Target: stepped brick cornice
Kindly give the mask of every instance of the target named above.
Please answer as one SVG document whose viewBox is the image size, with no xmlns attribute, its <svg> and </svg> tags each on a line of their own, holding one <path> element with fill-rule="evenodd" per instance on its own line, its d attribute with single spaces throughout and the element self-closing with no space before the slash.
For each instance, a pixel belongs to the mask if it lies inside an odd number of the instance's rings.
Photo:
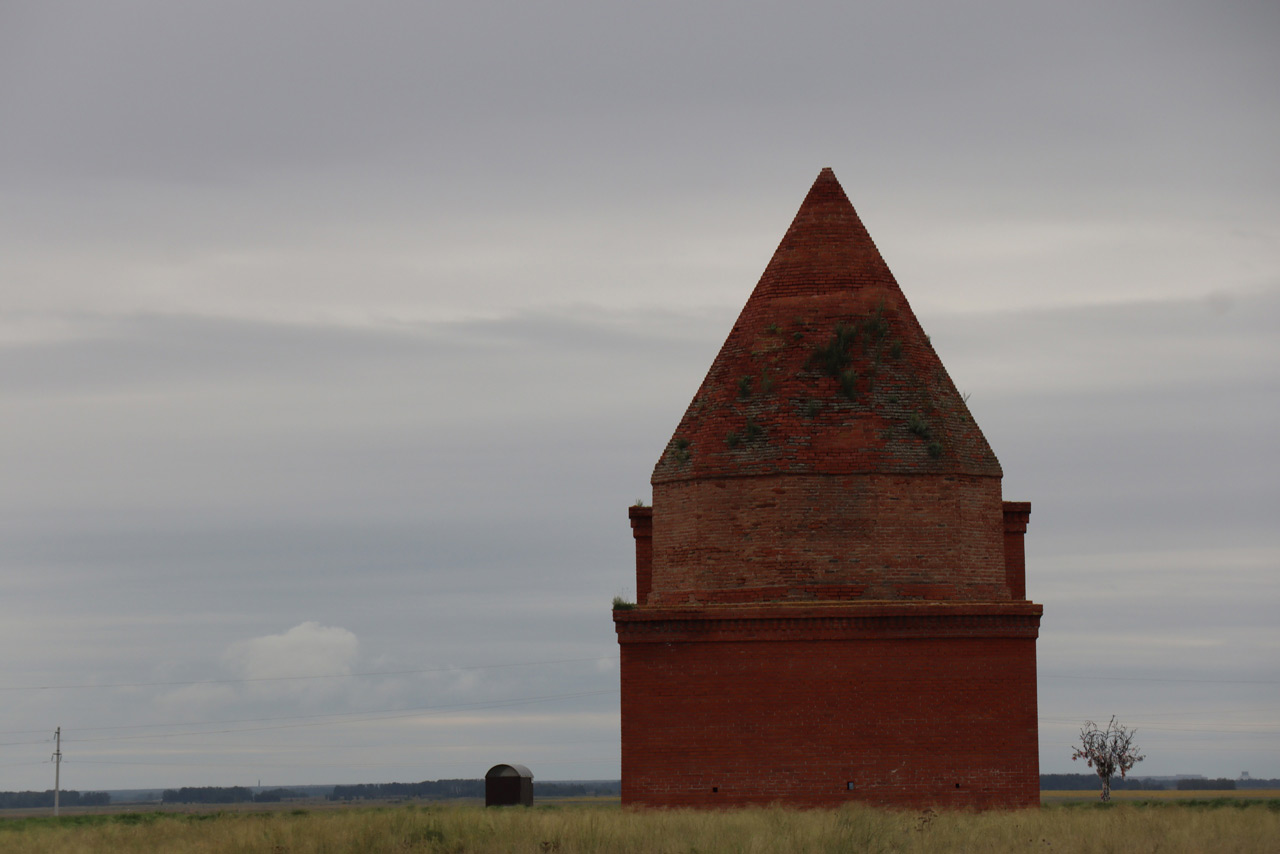
<svg viewBox="0 0 1280 854">
<path fill-rule="evenodd" d="M 1026 602 L 976 603 L 947 603 L 931 602 L 891 603 L 861 602 L 835 604 L 707 607 L 643 608 L 615 613 L 615 626 L 621 643 L 641 643 L 877 639 L 894 638 L 1037 638 L 1042 605 Z"/>
</svg>

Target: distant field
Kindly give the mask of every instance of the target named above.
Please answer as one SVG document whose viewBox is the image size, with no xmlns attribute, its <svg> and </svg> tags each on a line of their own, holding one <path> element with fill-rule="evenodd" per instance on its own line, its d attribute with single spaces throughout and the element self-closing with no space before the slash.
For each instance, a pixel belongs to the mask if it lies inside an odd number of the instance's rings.
<svg viewBox="0 0 1280 854">
<path fill-rule="evenodd" d="M 1275 853 L 1280 835 L 1280 801 L 1221 800 L 1194 802 L 1171 798 L 1102 806 L 1080 802 L 1020 811 L 975 813 L 890 811 L 854 806 L 831 810 L 746 809 L 704 813 L 688 810 L 624 810 L 609 802 L 487 810 L 477 805 L 419 804 L 375 807 L 353 806 L 313 810 L 288 806 L 268 812 L 239 811 L 178 813 L 157 812 L 0 819 L 0 850 L 8 854 L 79 852 L 210 854 L 217 852 L 262 852 L 266 854 L 360 854 L 368 852 L 495 852 L 637 854 L 694 854 L 788 852 L 995 852 L 1049 851 L 1184 854 L 1221 851 Z"/>
<path fill-rule="evenodd" d="M 1269 801 L 1280 800 L 1280 789 L 1238 789 L 1234 790 L 1131 790 L 1111 791 L 1112 801 L 1123 802 L 1146 801 L 1199 801 L 1220 799 Z M 1050 804 L 1076 801 L 1099 800 L 1101 789 L 1088 790 L 1041 790 L 1041 803 L 1046 805 Z"/>
</svg>

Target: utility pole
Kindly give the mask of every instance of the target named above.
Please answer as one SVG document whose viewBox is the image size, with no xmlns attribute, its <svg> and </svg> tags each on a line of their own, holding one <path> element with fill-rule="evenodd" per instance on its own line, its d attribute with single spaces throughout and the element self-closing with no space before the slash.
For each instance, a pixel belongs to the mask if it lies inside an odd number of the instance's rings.
<svg viewBox="0 0 1280 854">
<path fill-rule="evenodd" d="M 55 752 L 52 757 L 55 763 L 54 815 L 56 817 L 59 815 L 60 787 L 60 764 L 62 756 L 60 748 L 60 725 L 55 732 Z"/>
</svg>

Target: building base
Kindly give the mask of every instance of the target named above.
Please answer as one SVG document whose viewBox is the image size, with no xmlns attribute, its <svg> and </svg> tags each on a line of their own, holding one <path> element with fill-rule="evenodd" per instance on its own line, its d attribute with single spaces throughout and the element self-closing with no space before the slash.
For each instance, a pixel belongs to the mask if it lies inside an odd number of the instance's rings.
<svg viewBox="0 0 1280 854">
<path fill-rule="evenodd" d="M 1014 808 L 1039 805 L 1035 643 L 1042 608 L 1028 601 L 945 603 L 880 601 L 793 605 L 638 608 L 613 612 L 621 650 L 622 796 L 624 805 L 721 807 L 777 803 L 799 806 L 833 806 L 852 801 L 899 807 Z"/>
</svg>

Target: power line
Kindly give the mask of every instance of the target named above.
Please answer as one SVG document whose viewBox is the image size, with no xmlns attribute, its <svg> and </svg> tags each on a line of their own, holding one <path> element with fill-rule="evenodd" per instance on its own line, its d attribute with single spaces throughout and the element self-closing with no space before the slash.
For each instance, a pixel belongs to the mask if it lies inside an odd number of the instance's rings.
<svg viewBox="0 0 1280 854">
<path fill-rule="evenodd" d="M 1260 703 L 1251 707 L 1224 709 L 1191 709 L 1176 711 L 1142 712 L 1131 716 L 1141 718 L 1202 716 L 1246 714 L 1254 714 L 1265 708 L 1269 712 L 1271 707 L 1263 707 Z M 1083 719 L 1089 717 L 1086 713 Z"/>
<path fill-rule="evenodd" d="M 141 735 L 110 736 L 82 739 L 67 739 L 76 744 L 117 741 L 150 740 L 178 737 L 257 732 L 392 720 L 419 716 L 435 712 L 466 709 L 483 710 L 602 695 L 616 693 L 611 689 L 605 690 L 522 698 L 497 701 L 485 701 L 372 712 L 366 712 L 321 716 L 336 718 L 332 720 L 254 727 L 243 727 L 228 729 L 187 731 Z"/>
<path fill-rule="evenodd" d="M 247 762 L 192 762 L 184 757 L 175 761 L 166 762 L 104 759 L 79 759 L 63 761 L 77 766 L 88 765 L 158 766 L 163 767 L 210 766 L 243 767 Z M 394 767 L 418 763 L 416 759 L 394 761 L 360 762 L 275 761 L 266 763 L 255 757 L 250 763 L 256 767 L 295 767 L 304 768 L 349 767 Z M 540 750 L 556 747 L 574 747 L 582 745 L 620 744 L 616 738 L 602 739 L 577 739 L 565 741 L 539 741 L 529 746 Z M 451 744 L 446 747 L 450 750 L 472 750 L 490 748 L 490 744 Z M 431 765 L 473 765 L 473 760 L 459 760 L 448 762 L 433 759 Z M 574 761 L 561 759 L 557 755 L 556 763 Z M 444 749 L 437 745 L 431 745 L 428 749 Z M 324 746 L 332 749 L 333 744 Z"/>
<path fill-rule="evenodd" d="M 79 683 L 19 686 L 0 686 L 0 692 L 72 690 L 238 684 L 395 676 L 539 666 L 558 664 L 606 661 L 619 661 L 619 656 L 593 656 L 580 658 L 473 665 L 443 665 L 429 668 L 343 673 L 191 680 L 101 683 Z M 1092 681 L 1157 682 L 1201 684 L 1247 684 L 1278 685 L 1280 680 L 1275 679 L 1204 679 L 1180 677 L 1114 676 L 1041 673 L 1038 678 Z"/>
<path fill-rule="evenodd" d="M 53 758 L 55 766 L 55 783 L 53 808 L 55 817 L 59 816 L 60 802 L 60 768 L 62 760 L 61 743 L 61 727 L 59 726 L 55 733 L 55 741 L 57 745 Z"/>
<path fill-rule="evenodd" d="M 40 740 L 29 741 L 0 742 L 0 746 L 20 746 L 51 743 L 54 740 L 51 738 L 38 739 Z"/>
<path fill-rule="evenodd" d="M 1039 679 L 1060 679 L 1094 681 L 1154 682 L 1190 683 L 1195 684 L 1254 684 L 1275 685 L 1280 684 L 1280 680 L 1226 679 L 1207 679 L 1129 676 L 1105 676 L 1054 674 L 1040 674 Z"/>
<path fill-rule="evenodd" d="M 1144 732 L 1169 732 L 1228 735 L 1252 735 L 1257 736 L 1280 735 L 1280 727 L 1266 724 L 1253 725 L 1247 724 L 1239 724 L 1225 728 L 1220 724 L 1201 726 L 1191 723 L 1174 724 L 1158 722 L 1154 723 L 1144 722 L 1140 716 L 1131 716 L 1125 721 L 1136 721 L 1135 729 L 1139 729 Z M 1074 727 L 1080 727 L 1081 719 L 1041 718 L 1039 722 Z"/>
<path fill-rule="evenodd" d="M 593 657 L 538 661 L 459 666 L 447 665 L 421 669 L 381 671 L 366 671 L 349 673 L 220 679 L 163 681 L 124 683 L 93 683 L 0 687 L 0 692 L 39 691 L 85 689 L 165 687 L 295 681 L 423 674 L 537 666 L 556 664 L 607 661 L 617 661 L 619 656 L 591 656 Z"/>
<path fill-rule="evenodd" d="M 395 708 L 393 709 L 377 709 L 358 712 L 312 714 L 308 715 L 292 715 L 239 719 L 169 722 L 105 726 L 88 726 L 75 728 L 77 732 L 95 732 L 197 726 L 224 725 L 246 723 L 267 723 L 279 721 L 310 720 L 325 718 L 338 718 L 354 715 L 373 715 L 406 711 L 411 709 Z M 590 692 L 583 696 L 617 693 L 619 689 Z M 33 742 L 14 742 L 11 744 L 31 744 L 52 742 L 51 737 Z M 409 707 L 412 708 L 452 708 L 448 706 L 439 707 Z"/>
</svg>

